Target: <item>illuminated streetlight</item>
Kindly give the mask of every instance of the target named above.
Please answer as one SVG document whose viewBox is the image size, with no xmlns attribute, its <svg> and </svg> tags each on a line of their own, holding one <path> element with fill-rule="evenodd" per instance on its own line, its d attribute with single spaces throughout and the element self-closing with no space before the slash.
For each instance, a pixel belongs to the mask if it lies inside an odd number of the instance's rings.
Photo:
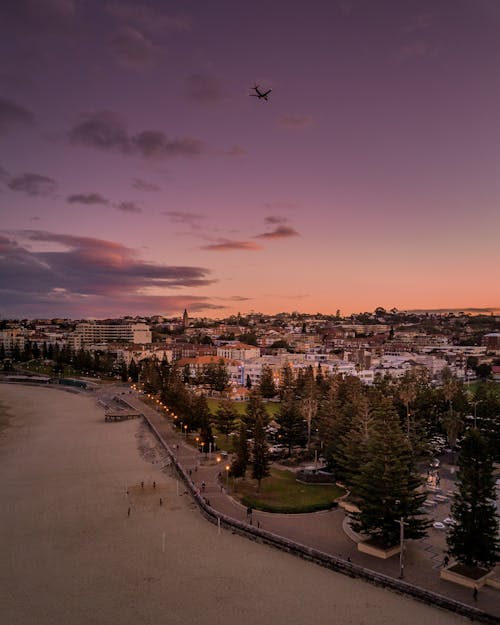
<svg viewBox="0 0 500 625">
<path fill-rule="evenodd" d="M 404 576 L 404 525 L 406 524 L 402 515 L 399 520 L 394 521 L 400 525 L 400 572 L 399 576 L 402 580 Z M 399 506 L 400 502 L 398 499 L 394 502 Z"/>
<path fill-rule="evenodd" d="M 226 488 L 229 493 L 229 477 L 230 465 L 226 465 L 225 467 L 226 473 Z"/>
<path fill-rule="evenodd" d="M 184 425 L 184 427 L 186 439 L 187 441 L 188 435 L 188 425 Z"/>
<path fill-rule="evenodd" d="M 474 402 L 474 429 L 476 429 L 477 407 L 478 404 L 483 402 L 483 400 L 478 400 Z"/>
</svg>

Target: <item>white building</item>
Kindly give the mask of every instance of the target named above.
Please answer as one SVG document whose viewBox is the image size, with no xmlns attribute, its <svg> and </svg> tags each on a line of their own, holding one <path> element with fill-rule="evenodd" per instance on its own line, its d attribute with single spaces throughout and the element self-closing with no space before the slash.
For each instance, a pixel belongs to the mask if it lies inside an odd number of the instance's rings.
<svg viewBox="0 0 500 625">
<path fill-rule="evenodd" d="M 11 355 L 14 348 L 18 347 L 20 351 L 23 351 L 25 346 L 25 337 L 22 330 L 19 328 L 11 328 L 13 329 L 4 330 L 0 331 L 0 343 L 3 347 L 7 356 Z"/>
<path fill-rule="evenodd" d="M 77 324 L 75 331 L 71 337 L 74 349 L 76 350 L 89 345 L 98 343 L 121 342 L 126 342 L 138 344 L 147 344 L 151 343 L 152 337 L 151 331 L 148 325 L 144 323 L 115 323 L 93 322 L 84 322 Z"/>
<path fill-rule="evenodd" d="M 217 356 L 230 360 L 246 360 L 260 356 L 260 348 L 255 346 L 247 345 L 240 342 L 233 343 L 229 343 L 223 346 L 217 347 Z"/>
</svg>

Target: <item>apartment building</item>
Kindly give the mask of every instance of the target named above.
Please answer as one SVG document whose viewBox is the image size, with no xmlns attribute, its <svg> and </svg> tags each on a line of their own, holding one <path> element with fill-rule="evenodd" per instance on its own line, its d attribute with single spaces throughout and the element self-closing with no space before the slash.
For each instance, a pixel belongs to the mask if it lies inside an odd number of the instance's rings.
<svg viewBox="0 0 500 625">
<path fill-rule="evenodd" d="M 96 343 L 123 342 L 138 344 L 147 344 L 151 343 L 152 337 L 151 331 L 148 325 L 144 323 L 109 323 L 97 321 L 95 322 L 84 322 L 77 324 L 74 332 L 70 338 L 73 344 L 73 349 L 79 349 Z"/>
<path fill-rule="evenodd" d="M 246 360 L 260 356 L 260 349 L 261 348 L 239 342 L 231 342 L 217 348 L 217 356 L 230 360 Z"/>
<path fill-rule="evenodd" d="M 23 351 L 25 346 L 25 337 L 22 328 L 13 328 L 9 329 L 0 331 L 0 343 L 3 347 L 5 355 L 11 356 L 13 350 L 17 347 L 21 351 Z"/>
</svg>

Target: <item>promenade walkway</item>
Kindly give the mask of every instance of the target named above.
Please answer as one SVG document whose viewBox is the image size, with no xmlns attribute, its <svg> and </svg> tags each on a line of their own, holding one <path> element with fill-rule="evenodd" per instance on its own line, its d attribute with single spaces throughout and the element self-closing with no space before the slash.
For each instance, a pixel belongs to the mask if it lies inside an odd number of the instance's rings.
<svg viewBox="0 0 500 625">
<path fill-rule="evenodd" d="M 399 557 L 395 556 L 387 560 L 380 560 L 359 552 L 356 543 L 344 530 L 345 511 L 338 509 L 305 514 L 283 514 L 269 513 L 253 510 L 252 524 L 275 534 L 335 556 L 343 558 L 361 566 L 395 578 L 399 577 Z M 202 454 L 182 435 L 175 429 L 170 419 L 142 401 L 136 394 L 127 395 L 126 400 L 149 419 L 173 453 L 177 461 L 191 477 L 195 485 L 202 492 L 202 483 L 206 483 L 203 494 L 215 510 L 238 520 L 247 522 L 246 508 L 233 498 L 226 488 L 225 463 L 217 464 L 214 455 Z M 446 546 L 444 531 L 430 528 L 428 538 L 418 541 L 406 541 L 404 578 L 406 582 L 481 609 L 500 618 L 500 592 L 490 587 L 482 587 L 475 602 L 471 590 L 440 579 L 439 575 Z M 218 473 L 222 473 L 222 485 Z"/>
</svg>

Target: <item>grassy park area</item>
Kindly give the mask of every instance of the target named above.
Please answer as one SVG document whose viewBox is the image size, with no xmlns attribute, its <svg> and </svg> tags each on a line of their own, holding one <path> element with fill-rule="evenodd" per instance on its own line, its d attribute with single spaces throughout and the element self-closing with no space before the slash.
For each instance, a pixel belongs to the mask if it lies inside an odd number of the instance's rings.
<svg viewBox="0 0 500 625">
<path fill-rule="evenodd" d="M 271 474 L 261 482 L 260 492 L 257 492 L 257 481 L 248 478 L 235 481 L 232 494 L 238 498 L 242 504 L 260 510 L 283 513 L 303 513 L 333 508 L 336 504 L 336 499 L 344 494 L 344 490 L 335 485 L 306 484 L 297 481 L 295 472 L 271 467 Z"/>
<path fill-rule="evenodd" d="M 278 411 L 280 406 L 279 402 L 266 402 L 264 405 L 271 419 L 274 418 Z M 245 414 L 248 402 L 243 401 L 239 402 L 234 402 L 235 409 L 239 415 Z M 219 400 L 214 398 L 207 398 L 208 405 L 210 410 L 212 414 L 215 414 L 219 405 Z"/>
</svg>

